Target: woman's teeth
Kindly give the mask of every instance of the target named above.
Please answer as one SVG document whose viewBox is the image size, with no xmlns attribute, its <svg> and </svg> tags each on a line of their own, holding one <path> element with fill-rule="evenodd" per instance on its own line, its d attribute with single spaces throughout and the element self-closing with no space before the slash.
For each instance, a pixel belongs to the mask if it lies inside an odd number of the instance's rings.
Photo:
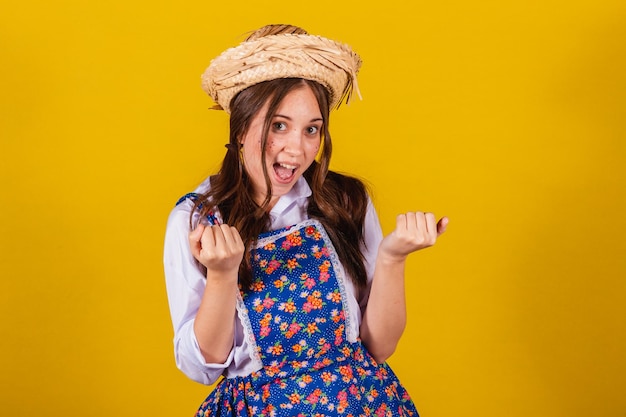
<svg viewBox="0 0 626 417">
<path fill-rule="evenodd" d="M 291 178 L 298 166 L 282 163 L 276 163 L 278 164 L 274 164 L 274 169 L 278 177 L 283 180 L 287 180 Z"/>
</svg>

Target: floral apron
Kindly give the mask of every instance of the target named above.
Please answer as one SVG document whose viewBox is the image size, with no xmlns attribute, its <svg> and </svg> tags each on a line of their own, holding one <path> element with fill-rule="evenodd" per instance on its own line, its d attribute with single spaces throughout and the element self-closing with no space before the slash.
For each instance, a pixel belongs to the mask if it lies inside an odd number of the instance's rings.
<svg viewBox="0 0 626 417">
<path fill-rule="evenodd" d="M 354 342 L 347 341 L 347 307 L 343 282 L 343 271 L 331 242 L 321 224 L 315 220 L 307 220 L 294 226 L 262 234 L 251 252 L 254 278 L 251 287 L 240 291 L 239 309 L 243 311 L 244 327 L 263 367 L 247 376 L 223 378 L 196 413 L 196 417 L 221 416 L 316 416 L 419 416 L 407 392 L 387 364 L 377 364 L 357 338 Z"/>
</svg>

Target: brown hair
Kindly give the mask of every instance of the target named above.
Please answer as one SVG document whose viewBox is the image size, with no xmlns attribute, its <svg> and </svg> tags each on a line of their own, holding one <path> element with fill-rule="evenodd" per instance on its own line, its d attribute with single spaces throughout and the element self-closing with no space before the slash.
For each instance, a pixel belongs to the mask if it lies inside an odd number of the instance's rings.
<svg viewBox="0 0 626 417">
<path fill-rule="evenodd" d="M 329 130 L 329 91 L 317 82 L 295 78 L 286 78 L 267 81 L 248 87 L 233 98 L 230 104 L 230 135 L 228 148 L 220 169 L 210 180 L 210 190 L 198 198 L 194 210 L 204 217 L 211 211 L 219 210 L 224 222 L 237 228 L 245 245 L 247 254 L 259 234 L 268 230 L 270 225 L 268 210 L 272 192 L 270 178 L 266 170 L 265 151 L 270 126 L 281 102 L 288 93 L 297 89 L 309 87 L 316 97 L 323 120 L 321 151 L 319 161 L 314 161 L 303 175 L 312 190 L 307 209 L 308 216 L 320 221 L 328 234 L 347 273 L 358 287 L 364 287 L 367 281 L 363 255 L 359 247 L 363 242 L 363 226 L 367 208 L 368 198 L 366 187 L 360 180 L 328 170 L 333 147 Z M 266 104 L 267 108 L 261 142 L 261 159 L 267 192 L 265 201 L 259 205 L 255 200 L 252 183 L 241 163 L 240 154 L 241 140 L 247 132 L 254 117 Z M 253 281 L 249 256 L 244 256 L 239 269 L 239 282 L 245 289 Z M 253 33 L 250 37 L 265 29 L 263 36 L 280 31 L 290 31 L 303 30 L 293 26 L 273 25 Z"/>
</svg>

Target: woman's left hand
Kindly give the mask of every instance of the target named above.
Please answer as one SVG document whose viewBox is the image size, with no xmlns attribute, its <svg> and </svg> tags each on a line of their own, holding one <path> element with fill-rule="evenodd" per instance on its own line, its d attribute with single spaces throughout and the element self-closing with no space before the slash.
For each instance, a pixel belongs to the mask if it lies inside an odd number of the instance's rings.
<svg viewBox="0 0 626 417">
<path fill-rule="evenodd" d="M 403 262 L 409 254 L 418 250 L 433 246 L 440 235 L 444 233 L 449 221 L 447 217 L 443 217 L 438 221 L 433 213 L 425 212 L 408 212 L 397 216 L 395 230 L 385 237 L 381 243 L 379 250 L 379 255 L 383 255 L 388 261 Z"/>
</svg>

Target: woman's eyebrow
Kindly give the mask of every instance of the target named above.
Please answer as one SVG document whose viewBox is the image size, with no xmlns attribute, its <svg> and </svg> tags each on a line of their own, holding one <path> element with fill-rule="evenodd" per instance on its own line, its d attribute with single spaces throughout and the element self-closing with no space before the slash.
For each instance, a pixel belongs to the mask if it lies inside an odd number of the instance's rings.
<svg viewBox="0 0 626 417">
<path fill-rule="evenodd" d="M 280 114 L 275 114 L 274 117 L 280 117 L 288 120 L 290 121 L 293 119 L 288 116 Z M 324 121 L 323 120 L 323 118 L 319 117 L 320 118 L 315 118 L 310 120 L 310 122 Z"/>
</svg>

